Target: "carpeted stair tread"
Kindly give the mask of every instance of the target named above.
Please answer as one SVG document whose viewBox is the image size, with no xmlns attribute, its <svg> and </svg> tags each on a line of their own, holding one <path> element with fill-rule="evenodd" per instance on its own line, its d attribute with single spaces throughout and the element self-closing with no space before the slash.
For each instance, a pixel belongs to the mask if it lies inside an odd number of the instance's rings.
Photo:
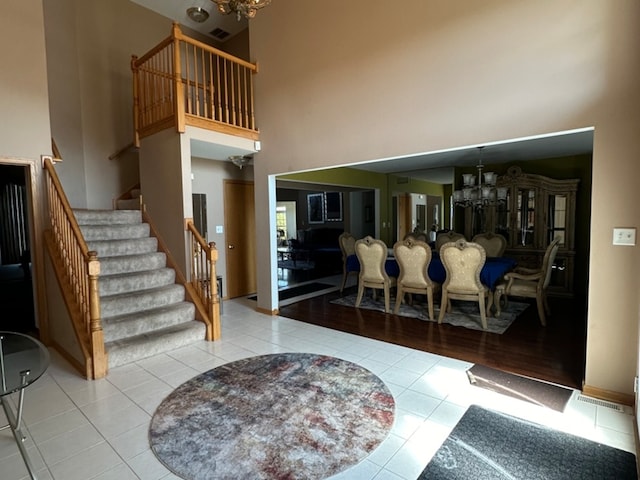
<svg viewBox="0 0 640 480">
<path fill-rule="evenodd" d="M 189 302 L 181 302 L 162 307 L 108 318 L 102 320 L 105 342 L 111 342 L 128 337 L 135 336 L 194 320 L 195 316 L 195 308 L 193 304 Z"/>
<path fill-rule="evenodd" d="M 140 210 L 94 210 L 74 209 L 73 211 L 79 225 L 104 225 L 127 224 L 133 224 L 140 223 L 142 218 Z"/>
<path fill-rule="evenodd" d="M 152 270 L 125 273 L 121 274 L 105 276 L 101 277 L 99 283 L 99 296 L 105 296 L 119 294 L 127 292 L 146 290 L 156 288 L 175 283 L 175 270 L 168 268 L 161 268 Z"/>
<path fill-rule="evenodd" d="M 162 287 L 141 291 L 137 291 L 101 297 L 101 316 L 104 318 L 147 310 L 153 308 L 165 306 L 185 300 L 185 290 L 183 286 L 178 284 L 173 284 Z"/>
<path fill-rule="evenodd" d="M 193 320 L 158 330 L 106 343 L 105 348 L 108 354 L 109 369 L 175 349 L 203 339 L 205 335 L 205 324 L 199 321 Z"/>
<path fill-rule="evenodd" d="M 88 248 L 97 252 L 99 259 L 106 257 L 144 253 L 149 253 L 157 251 L 157 239 L 154 237 L 147 237 L 145 238 L 141 238 L 125 240 L 120 240 L 88 241 L 87 244 Z"/>
<path fill-rule="evenodd" d="M 149 236 L 150 228 L 148 223 L 138 223 L 136 224 L 108 225 L 84 225 L 80 227 L 83 235 L 86 241 L 123 239 L 144 238 Z"/>
<path fill-rule="evenodd" d="M 150 253 L 145 253 L 129 255 L 124 255 L 113 257 L 106 257 L 100 258 L 101 276 L 100 274 L 101 281 L 105 276 L 131 272 L 150 270 L 166 267 L 166 254 L 163 252 L 152 252 Z"/>
</svg>

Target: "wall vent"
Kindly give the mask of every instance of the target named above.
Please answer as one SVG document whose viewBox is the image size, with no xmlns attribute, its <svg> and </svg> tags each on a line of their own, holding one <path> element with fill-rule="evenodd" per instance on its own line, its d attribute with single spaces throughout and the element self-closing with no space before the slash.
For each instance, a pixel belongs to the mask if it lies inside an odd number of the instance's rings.
<svg viewBox="0 0 640 480">
<path fill-rule="evenodd" d="M 601 400 L 583 396 L 584 395 L 579 395 L 577 400 L 587 403 L 593 404 L 599 406 L 605 407 L 619 412 L 624 413 L 624 409 L 620 405 L 613 403 Z"/>
<path fill-rule="evenodd" d="M 397 177 L 397 184 L 405 184 L 409 183 L 409 177 Z"/>
<path fill-rule="evenodd" d="M 226 38 L 230 35 L 230 33 L 220 28 L 214 28 L 210 33 L 212 36 L 220 40 L 224 40 Z"/>
</svg>

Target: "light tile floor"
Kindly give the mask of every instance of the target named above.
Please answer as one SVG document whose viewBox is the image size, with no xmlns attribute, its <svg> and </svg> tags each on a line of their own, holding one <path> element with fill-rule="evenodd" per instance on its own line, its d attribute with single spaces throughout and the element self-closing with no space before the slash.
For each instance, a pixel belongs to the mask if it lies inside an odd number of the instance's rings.
<svg viewBox="0 0 640 480">
<path fill-rule="evenodd" d="M 55 350 L 51 352 L 52 364 L 44 376 L 27 389 L 24 416 L 27 435 L 26 445 L 41 479 L 80 480 L 173 479 L 178 478 L 157 461 L 148 444 L 147 431 L 154 410 L 166 395 L 189 378 L 224 363 L 256 355 L 294 351 L 333 355 L 360 364 L 380 376 L 388 385 L 396 400 L 396 419 L 389 437 L 368 457 L 359 464 L 336 476 L 333 480 L 384 479 L 415 479 L 425 466 L 470 404 L 477 404 L 551 426 L 635 453 L 633 415 L 629 406 L 621 413 L 610 408 L 581 401 L 576 391 L 563 414 L 470 386 L 465 371 L 472 365 L 465 362 L 307 324 L 286 318 L 265 316 L 254 311 L 255 302 L 242 299 L 225 302 L 222 324 L 222 341 L 202 342 L 132 364 L 111 370 L 106 378 L 95 381 L 84 381 Z M 0 480 L 27 479 L 27 472 L 9 430 L 0 431 Z"/>
</svg>

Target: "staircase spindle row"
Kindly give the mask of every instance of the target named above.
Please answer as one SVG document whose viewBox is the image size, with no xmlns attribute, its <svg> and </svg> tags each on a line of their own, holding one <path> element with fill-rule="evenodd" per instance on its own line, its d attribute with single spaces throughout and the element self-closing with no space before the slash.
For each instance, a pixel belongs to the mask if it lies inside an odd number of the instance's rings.
<svg viewBox="0 0 640 480">
<path fill-rule="evenodd" d="M 257 66 L 184 35 L 175 23 L 171 35 L 140 58 L 133 56 L 131 63 L 133 73 L 134 103 L 134 120 L 136 132 L 136 146 L 140 139 L 175 124 L 179 132 L 184 132 L 185 125 L 192 125 L 235 134 L 257 140 L 259 135 L 255 122 L 252 74 L 257 72 Z"/>
<path fill-rule="evenodd" d="M 188 241 L 191 248 L 190 277 L 190 284 L 205 308 L 208 316 L 207 327 L 207 340 L 215 340 L 221 337 L 220 324 L 219 296 L 216 269 L 216 264 L 218 257 L 218 252 L 214 242 L 207 244 L 198 231 L 193 222 L 190 220 L 186 223 L 189 239 Z"/>
<path fill-rule="evenodd" d="M 46 178 L 49 213 L 51 224 L 51 230 L 57 255 L 63 264 L 68 284 L 66 286 L 73 293 L 68 297 L 76 304 L 72 306 L 80 312 L 83 333 L 78 337 L 85 340 L 88 344 L 83 346 L 91 351 L 91 374 L 93 378 L 101 378 L 106 375 L 107 367 L 103 333 L 100 317 L 100 302 L 98 294 L 98 276 L 100 272 L 100 264 L 95 251 L 89 251 L 71 208 L 62 187 L 54 167 L 50 159 L 46 158 L 44 162 L 44 168 L 47 173 Z"/>
</svg>

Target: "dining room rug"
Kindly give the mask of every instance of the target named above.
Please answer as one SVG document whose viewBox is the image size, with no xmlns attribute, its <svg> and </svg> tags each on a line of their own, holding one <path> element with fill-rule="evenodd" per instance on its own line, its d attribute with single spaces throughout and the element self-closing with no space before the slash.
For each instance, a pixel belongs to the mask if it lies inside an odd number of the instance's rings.
<svg viewBox="0 0 640 480">
<path fill-rule="evenodd" d="M 375 449 L 387 436 L 394 421 L 395 401 L 385 383 L 370 371 L 351 362 L 329 356 L 306 353 L 283 353 L 252 357 L 228 363 L 199 375 L 181 385 L 165 398 L 154 413 L 149 430 L 150 446 L 157 458 L 173 473 L 185 479 L 322 479 L 340 472 L 359 462 Z"/>
<path fill-rule="evenodd" d="M 476 364 L 466 371 L 470 383 L 477 387 L 489 390 L 557 411 L 563 412 L 573 393 L 572 389 L 527 377 L 510 373 Z"/>
<path fill-rule="evenodd" d="M 443 480 L 491 479 L 564 480 L 637 480 L 635 455 L 631 453 L 509 415 L 471 405 L 418 478 L 418 480 L 434 479 Z"/>
<path fill-rule="evenodd" d="M 452 313 L 445 313 L 443 323 L 475 330 L 483 331 L 479 309 L 475 302 L 471 302 L 452 300 Z M 530 305 L 523 302 L 509 301 L 507 308 L 502 310 L 501 315 L 497 318 L 487 316 L 487 331 L 492 333 L 503 334 L 518 316 L 522 314 Z M 413 305 L 401 304 L 398 315 L 408 317 L 415 318 L 426 321 L 430 321 L 426 302 L 418 302 L 415 295 Z M 384 296 L 380 293 L 375 301 L 371 296 L 364 296 L 359 308 L 384 312 Z M 355 307 L 357 294 L 352 294 L 329 301 L 330 303 L 344 306 Z M 434 304 L 434 318 L 436 322 L 440 311 L 439 304 Z M 391 298 L 391 308 L 392 312 L 395 305 L 395 298 Z"/>
</svg>

